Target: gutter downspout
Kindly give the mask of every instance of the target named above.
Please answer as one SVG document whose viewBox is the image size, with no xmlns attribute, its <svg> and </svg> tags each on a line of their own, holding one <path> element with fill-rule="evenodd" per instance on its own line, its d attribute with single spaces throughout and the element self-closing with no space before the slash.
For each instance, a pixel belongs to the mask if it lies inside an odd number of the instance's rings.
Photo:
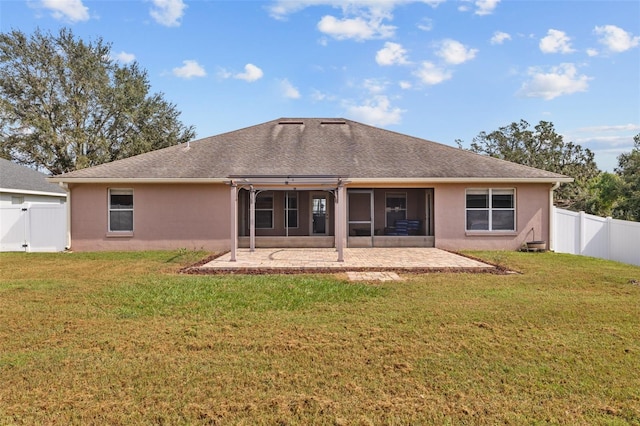
<svg viewBox="0 0 640 426">
<path fill-rule="evenodd" d="M 61 187 L 65 190 L 66 194 L 66 223 L 67 227 L 66 232 L 66 249 L 71 251 L 71 194 L 70 189 L 68 183 L 60 182 L 59 185 Z"/>
<path fill-rule="evenodd" d="M 555 190 L 560 186 L 560 182 L 556 182 L 550 189 L 549 194 L 549 250 L 554 252 L 555 248 L 555 243 L 554 239 L 555 235 L 555 212 L 554 199 L 553 195 Z"/>
</svg>

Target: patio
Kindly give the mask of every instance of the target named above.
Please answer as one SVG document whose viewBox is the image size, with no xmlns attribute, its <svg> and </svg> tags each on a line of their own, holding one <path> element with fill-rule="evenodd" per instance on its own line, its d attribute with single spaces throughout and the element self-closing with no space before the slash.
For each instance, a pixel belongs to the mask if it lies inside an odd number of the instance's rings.
<svg viewBox="0 0 640 426">
<path fill-rule="evenodd" d="M 228 273 L 256 274 L 263 273 L 324 273 L 347 272 L 395 272 L 414 273 L 447 271 L 454 272 L 492 272 L 496 270 L 495 266 L 457 254 L 434 248 L 344 248 L 344 262 L 338 262 L 336 248 L 259 248 L 252 252 L 248 249 L 238 249 L 236 262 L 230 261 L 230 253 L 224 254 L 201 265 L 186 269 L 187 273 L 213 274 Z"/>
</svg>

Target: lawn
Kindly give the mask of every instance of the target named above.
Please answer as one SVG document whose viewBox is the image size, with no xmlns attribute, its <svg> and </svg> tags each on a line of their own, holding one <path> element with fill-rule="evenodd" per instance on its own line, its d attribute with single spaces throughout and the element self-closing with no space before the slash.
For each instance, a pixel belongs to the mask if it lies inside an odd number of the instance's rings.
<svg viewBox="0 0 640 426">
<path fill-rule="evenodd" d="M 446 273 L 406 275 L 403 282 L 349 282 L 341 275 L 197 276 L 177 274 L 178 269 L 203 257 L 206 253 L 180 251 L 134 253 L 0 254 L 0 424 L 270 424 L 291 425 L 314 424 L 524 424 L 640 424 L 640 285 L 640 268 L 596 259 L 548 253 L 476 252 L 472 255 L 521 272 L 509 275 Z"/>
</svg>

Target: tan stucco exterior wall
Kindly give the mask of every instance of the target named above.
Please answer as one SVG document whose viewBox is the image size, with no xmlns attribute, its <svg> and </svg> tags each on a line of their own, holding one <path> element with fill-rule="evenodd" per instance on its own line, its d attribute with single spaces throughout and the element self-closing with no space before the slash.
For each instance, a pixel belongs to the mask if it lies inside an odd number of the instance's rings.
<svg viewBox="0 0 640 426">
<path fill-rule="evenodd" d="M 110 185 L 89 184 L 71 185 L 71 249 L 77 251 L 134 250 L 187 248 L 185 249 L 228 250 L 230 245 L 230 193 L 228 185 L 196 184 L 117 184 Z M 108 188 L 134 189 L 134 230 L 131 236 L 108 232 Z"/>
<path fill-rule="evenodd" d="M 170 249 L 184 248 L 217 251 L 230 249 L 230 190 L 227 184 L 117 184 L 113 185 L 93 184 L 71 184 L 71 249 L 78 251 Z M 492 250 L 496 249 L 517 250 L 523 243 L 534 239 L 549 242 L 549 191 L 552 184 L 528 184 L 506 185 L 474 183 L 470 184 L 430 184 L 423 187 L 433 188 L 433 222 L 436 247 L 449 250 L 482 249 Z M 465 232 L 465 192 L 466 188 L 516 188 L 516 232 Z M 108 232 L 108 188 L 134 189 L 134 230 L 132 234 L 123 236 Z M 300 196 L 300 234 L 304 235 L 308 230 L 308 193 Z M 384 190 L 377 189 L 375 195 L 377 208 L 384 207 Z M 328 229 L 333 230 L 333 204 L 329 203 L 331 221 Z M 425 205 L 413 212 L 423 217 Z M 379 220 L 384 220 L 384 210 L 375 214 Z M 278 212 L 277 224 L 284 221 Z"/>
<path fill-rule="evenodd" d="M 549 243 L 549 191 L 552 184 L 530 184 L 508 185 L 474 183 L 472 184 L 446 184 L 434 185 L 434 211 L 435 233 L 435 247 L 450 250 L 495 250 L 499 249 L 512 250 L 518 250 L 525 242 L 534 240 L 534 232 L 536 240 L 543 240 Z M 465 231 L 465 192 L 466 188 L 516 188 L 516 232 L 471 232 Z"/>
</svg>

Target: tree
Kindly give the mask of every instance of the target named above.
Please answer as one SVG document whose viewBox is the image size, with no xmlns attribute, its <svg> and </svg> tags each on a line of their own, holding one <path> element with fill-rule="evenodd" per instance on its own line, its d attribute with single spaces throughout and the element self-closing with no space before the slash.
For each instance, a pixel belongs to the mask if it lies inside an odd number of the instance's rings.
<svg viewBox="0 0 640 426">
<path fill-rule="evenodd" d="M 595 178 L 591 182 L 588 189 L 588 195 L 582 203 L 577 203 L 574 207 L 590 214 L 606 217 L 622 218 L 621 203 L 622 205 L 622 180 L 619 175 L 607 172 L 602 172 Z"/>
<path fill-rule="evenodd" d="M 0 34 L 0 154 L 19 163 L 47 170 L 54 175 L 115 160 L 188 141 L 195 136 L 193 127 L 186 127 L 178 120 L 179 114 L 174 105 L 164 100 L 162 94 L 149 94 L 150 86 L 146 71 L 142 70 L 136 62 L 128 65 L 120 65 L 110 57 L 111 47 L 100 38 L 88 43 L 76 38 L 69 29 L 62 28 L 56 36 L 36 30 L 29 38 L 19 30 Z"/>
<path fill-rule="evenodd" d="M 634 147 L 630 153 L 621 154 L 618 158 L 618 166 L 614 171 L 619 175 L 622 182 L 622 199 L 620 209 L 622 211 L 621 218 L 629 220 L 640 221 L 640 133 L 634 137 Z"/>
<path fill-rule="evenodd" d="M 600 173 L 594 161 L 594 153 L 572 142 L 564 142 L 562 136 L 557 134 L 551 122 L 542 121 L 531 130 L 528 123 L 524 119 L 489 133 L 481 132 L 471 143 L 470 150 L 474 152 L 537 168 L 564 175 L 574 178 L 574 182 L 562 185 L 555 193 L 556 204 L 565 208 L 574 208 L 579 204 L 583 204 L 588 195 L 589 182 Z M 461 146 L 463 142 L 459 141 L 457 145 Z"/>
</svg>

